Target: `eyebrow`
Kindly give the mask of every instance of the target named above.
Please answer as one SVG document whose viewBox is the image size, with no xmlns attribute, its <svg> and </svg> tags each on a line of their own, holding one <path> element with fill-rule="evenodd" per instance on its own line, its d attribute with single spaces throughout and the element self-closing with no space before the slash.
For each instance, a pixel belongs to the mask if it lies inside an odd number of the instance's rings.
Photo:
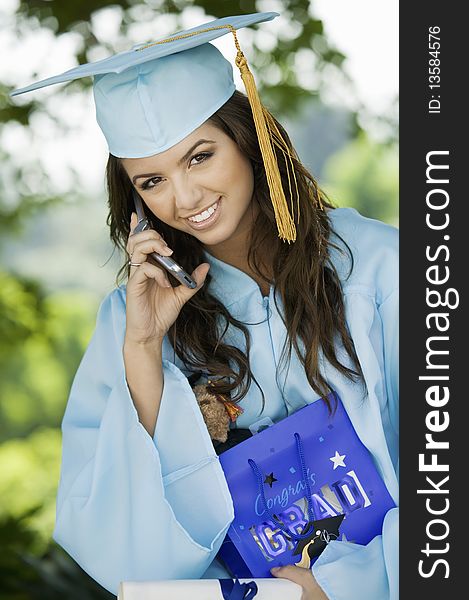
<svg viewBox="0 0 469 600">
<path fill-rule="evenodd" d="M 192 145 L 190 149 L 186 153 L 178 162 L 178 167 L 187 160 L 195 149 L 200 145 L 206 143 L 217 143 L 212 140 L 200 139 Z M 136 175 L 132 178 L 132 183 L 135 183 L 140 178 L 155 176 L 158 175 L 155 173 L 149 173 Z"/>
</svg>

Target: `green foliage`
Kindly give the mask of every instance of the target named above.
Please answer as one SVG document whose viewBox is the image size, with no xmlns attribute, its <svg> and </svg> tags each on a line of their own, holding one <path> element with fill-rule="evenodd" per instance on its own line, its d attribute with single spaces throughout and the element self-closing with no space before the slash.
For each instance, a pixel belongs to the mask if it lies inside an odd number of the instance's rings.
<svg viewBox="0 0 469 600">
<path fill-rule="evenodd" d="M 0 271 L 0 357 L 3 361 L 7 356 L 21 347 L 31 334 L 39 329 L 44 316 L 43 300 L 37 283 L 30 281 L 20 281 L 8 274 Z"/>
<path fill-rule="evenodd" d="M 4 122 L 15 121 L 23 125 L 28 125 L 30 116 L 33 112 L 38 109 L 40 105 L 32 98 L 30 102 L 23 105 L 17 105 L 12 103 L 8 95 L 9 89 L 5 85 L 0 83 L 0 123 Z"/>
<path fill-rule="evenodd" d="M 0 272 L 0 441 L 26 435 L 34 430 L 39 424 L 56 428 L 60 423 L 72 380 L 84 350 L 91 336 L 96 312 L 96 302 L 84 294 L 64 292 L 45 297 L 39 285 Z"/>
<path fill-rule="evenodd" d="M 19 15 L 36 19 L 44 26 L 52 29 L 59 34 L 69 30 L 75 24 L 82 21 L 90 21 L 91 16 L 94 12 L 106 7 L 119 5 L 124 7 L 128 7 L 130 3 L 117 0 L 81 0 L 78 2 L 63 2 L 63 0 L 21 0 L 18 11 Z"/>
<path fill-rule="evenodd" d="M 28 518 L 28 524 L 37 534 L 34 538 L 34 546 L 31 542 L 30 549 L 37 553 L 43 551 L 51 537 L 55 521 L 55 498 L 57 486 L 59 479 L 61 448 L 61 433 L 59 429 L 41 428 L 25 439 L 12 439 L 0 445 L 0 496 L 2 500 L 0 507 L 0 518 L 19 517 L 36 506 L 35 512 Z"/>
<path fill-rule="evenodd" d="M 398 157 L 395 147 L 373 143 L 363 133 L 330 158 L 325 166 L 321 185 L 331 199 L 340 206 L 348 206 L 356 208 L 363 215 L 397 225 L 398 213 Z"/>
<path fill-rule="evenodd" d="M 92 579 L 61 549 L 54 542 L 50 542 L 38 552 L 37 533 L 28 525 L 40 507 L 36 506 L 18 516 L 0 516 L 0 538 L 2 542 L 2 551 L 0 555 L 0 600 L 110 600 L 116 597 L 100 586 Z"/>
</svg>

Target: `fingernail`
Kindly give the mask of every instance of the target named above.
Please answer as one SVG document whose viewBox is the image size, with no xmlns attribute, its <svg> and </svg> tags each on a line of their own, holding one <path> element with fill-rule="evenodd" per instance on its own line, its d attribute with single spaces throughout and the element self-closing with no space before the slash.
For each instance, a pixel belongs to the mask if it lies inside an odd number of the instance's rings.
<svg viewBox="0 0 469 600">
<path fill-rule="evenodd" d="M 270 569 L 271 573 L 275 573 L 279 571 L 280 571 L 281 567 L 274 567 Z"/>
</svg>

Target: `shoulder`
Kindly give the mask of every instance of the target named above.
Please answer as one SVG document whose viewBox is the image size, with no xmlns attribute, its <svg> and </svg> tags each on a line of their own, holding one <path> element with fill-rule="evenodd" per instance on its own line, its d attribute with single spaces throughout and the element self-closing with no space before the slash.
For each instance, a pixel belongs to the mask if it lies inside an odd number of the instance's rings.
<svg viewBox="0 0 469 600">
<path fill-rule="evenodd" d="M 331 222 L 332 230 L 331 241 L 338 246 L 344 253 L 335 248 L 331 248 L 331 260 L 336 268 L 341 279 L 344 289 L 353 286 L 359 286 L 375 295 L 377 302 L 381 303 L 385 298 L 398 288 L 399 248 L 399 230 L 395 227 L 380 221 L 362 216 L 355 208 L 339 208 L 329 211 L 328 215 Z M 351 251 L 353 259 L 353 266 L 350 260 Z M 343 242 L 345 242 L 350 250 L 349 252 Z"/>
</svg>

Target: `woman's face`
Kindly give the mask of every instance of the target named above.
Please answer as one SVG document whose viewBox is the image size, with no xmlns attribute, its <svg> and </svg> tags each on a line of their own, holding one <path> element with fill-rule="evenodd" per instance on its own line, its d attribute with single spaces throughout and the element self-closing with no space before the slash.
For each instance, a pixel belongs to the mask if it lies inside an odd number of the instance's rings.
<svg viewBox="0 0 469 600">
<path fill-rule="evenodd" d="M 166 151 L 146 158 L 123 159 L 122 163 L 131 181 L 153 214 L 167 225 L 190 234 L 207 246 L 215 246 L 236 238 L 242 239 L 252 226 L 253 211 L 249 210 L 254 190 L 254 179 L 250 161 L 243 155 L 234 141 L 213 124 L 206 122 L 183 140 Z"/>
</svg>

